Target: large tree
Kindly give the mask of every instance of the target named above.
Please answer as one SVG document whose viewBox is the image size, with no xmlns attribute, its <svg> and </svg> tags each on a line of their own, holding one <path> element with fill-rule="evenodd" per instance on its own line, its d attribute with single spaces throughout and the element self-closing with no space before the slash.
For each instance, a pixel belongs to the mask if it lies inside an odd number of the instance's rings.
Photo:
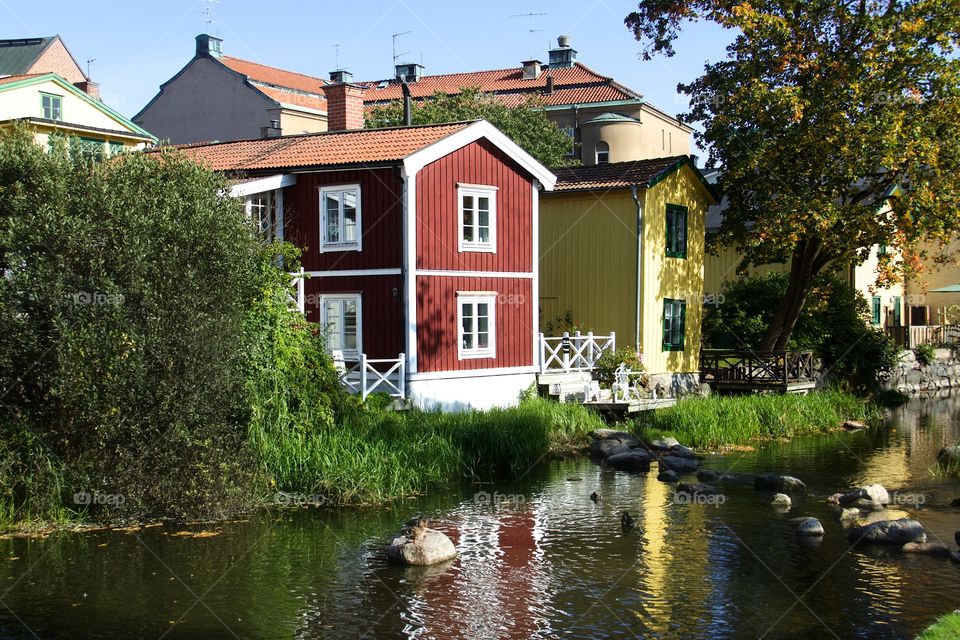
<svg viewBox="0 0 960 640">
<path fill-rule="evenodd" d="M 816 274 L 838 266 L 864 260 L 873 245 L 887 245 L 907 252 L 921 240 L 943 243 L 960 228 L 960 134 L 960 66 L 956 54 L 960 24 L 960 3 L 956 0 L 877 1 L 873 0 L 723 1 L 644 0 L 624 21 L 644 45 L 643 56 L 674 55 L 673 44 L 685 22 L 710 21 L 730 30 L 734 37 L 725 60 L 706 64 L 703 75 L 678 89 L 690 97 L 689 120 L 703 124 L 700 143 L 709 148 L 711 163 L 722 168 L 721 187 L 729 203 L 721 234 L 722 241 L 740 246 L 747 262 L 758 264 L 789 257 L 791 266 L 787 290 L 762 341 L 761 349 L 782 349 L 786 346 Z M 891 277 L 902 276 L 912 261 L 891 259 L 895 251 L 882 258 L 882 269 Z M 895 191 L 890 214 L 878 215 L 881 204 Z"/>
<path fill-rule="evenodd" d="M 571 139 L 548 118 L 542 104 L 535 98 L 531 98 L 515 106 L 509 106 L 494 95 L 481 92 L 478 88 L 465 88 L 452 96 L 439 92 L 421 101 L 415 101 L 411 110 L 411 120 L 413 125 L 484 119 L 490 122 L 530 154 L 546 166 L 558 166 L 570 163 Z M 366 117 L 366 128 L 374 128 L 403 125 L 403 105 L 401 101 L 396 101 L 376 108 Z"/>
</svg>

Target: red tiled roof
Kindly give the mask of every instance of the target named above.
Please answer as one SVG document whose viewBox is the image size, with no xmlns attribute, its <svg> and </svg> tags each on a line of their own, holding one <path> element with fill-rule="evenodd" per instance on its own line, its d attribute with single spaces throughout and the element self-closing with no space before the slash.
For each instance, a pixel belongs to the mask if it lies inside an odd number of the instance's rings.
<svg viewBox="0 0 960 640">
<path fill-rule="evenodd" d="M 0 77 L 0 84 L 6 84 L 46 74 L 20 74 L 18 75 L 12 75 L 4 77 Z"/>
<path fill-rule="evenodd" d="M 327 109 L 327 101 L 323 98 L 285 90 L 281 88 L 265 86 L 258 84 L 253 84 L 257 89 L 276 101 L 286 104 L 314 109 L 326 113 Z"/>
<path fill-rule="evenodd" d="M 280 87 L 287 87 L 303 92 L 322 95 L 322 88 L 326 83 L 323 79 L 236 58 L 229 56 L 222 56 L 217 59 L 232 70 L 247 76 L 250 80 Z"/>
<path fill-rule="evenodd" d="M 505 69 L 441 75 L 428 75 L 409 85 L 413 98 L 426 97 L 438 91 L 449 94 L 458 93 L 463 87 L 478 87 L 485 92 L 521 92 L 525 91 L 541 93 L 545 90 L 548 76 L 552 75 L 555 89 L 577 86 L 607 86 L 616 85 L 611 78 L 598 74 L 579 62 L 570 67 L 542 71 L 537 79 L 523 80 L 521 67 Z M 392 80 L 384 89 L 377 88 L 380 83 L 376 82 L 361 83 L 368 88 L 364 96 L 365 102 L 396 100 L 402 98 L 401 83 Z M 635 97 L 622 87 L 624 97 Z"/>
<path fill-rule="evenodd" d="M 345 165 L 397 161 L 472 124 L 468 122 L 448 124 L 332 132 L 202 145 L 187 145 L 179 147 L 184 153 L 213 170 L 224 171 L 236 171 L 315 166 Z"/>
<path fill-rule="evenodd" d="M 661 158 L 586 166 L 574 166 L 554 168 L 550 170 L 558 177 L 554 191 L 565 191 L 618 188 L 629 187 L 633 185 L 647 185 L 664 172 L 689 161 L 686 155 Z"/>
</svg>

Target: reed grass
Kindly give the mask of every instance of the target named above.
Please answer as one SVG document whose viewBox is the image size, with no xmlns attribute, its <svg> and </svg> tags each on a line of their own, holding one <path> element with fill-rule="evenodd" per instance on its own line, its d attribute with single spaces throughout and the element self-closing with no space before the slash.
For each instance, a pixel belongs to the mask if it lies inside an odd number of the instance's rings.
<svg viewBox="0 0 960 640">
<path fill-rule="evenodd" d="M 872 423 L 880 420 L 880 413 L 876 406 L 847 393 L 835 390 L 824 390 L 805 395 L 770 395 L 718 396 L 682 399 L 675 406 L 641 416 L 635 425 L 646 437 L 662 437 L 669 434 L 688 446 L 709 448 L 753 443 L 757 441 L 788 438 L 835 430 L 846 420 L 856 420 Z"/>
<path fill-rule="evenodd" d="M 934 622 L 935 623 L 923 631 L 917 638 L 917 640 L 955 640 L 960 637 L 960 611 L 955 611 L 944 615 Z"/>
</svg>

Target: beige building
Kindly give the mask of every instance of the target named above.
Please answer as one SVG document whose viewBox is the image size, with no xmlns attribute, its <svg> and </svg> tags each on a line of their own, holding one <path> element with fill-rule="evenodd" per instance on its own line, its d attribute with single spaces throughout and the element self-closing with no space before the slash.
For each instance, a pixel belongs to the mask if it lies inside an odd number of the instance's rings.
<svg viewBox="0 0 960 640">
<path fill-rule="evenodd" d="M 920 249 L 926 252 L 927 256 L 922 262 L 923 270 L 918 276 L 908 281 L 906 289 L 910 312 L 910 324 L 915 325 L 933 325 L 960 324 L 960 265 L 957 261 L 960 257 L 960 240 L 955 239 L 945 247 L 934 244 L 921 245 Z M 936 258 L 943 255 L 952 256 L 952 261 L 945 264 L 937 264 Z M 955 289 L 952 291 L 936 291 L 939 289 Z"/>
</svg>

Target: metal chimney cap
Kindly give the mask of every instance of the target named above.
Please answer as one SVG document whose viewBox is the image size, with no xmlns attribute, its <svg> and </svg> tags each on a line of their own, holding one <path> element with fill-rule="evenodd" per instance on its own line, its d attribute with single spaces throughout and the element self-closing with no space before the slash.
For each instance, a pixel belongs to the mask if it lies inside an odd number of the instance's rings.
<svg viewBox="0 0 960 640">
<path fill-rule="evenodd" d="M 571 37 L 568 35 L 561 35 L 557 38 L 558 46 L 565 48 L 570 46 Z"/>
</svg>

